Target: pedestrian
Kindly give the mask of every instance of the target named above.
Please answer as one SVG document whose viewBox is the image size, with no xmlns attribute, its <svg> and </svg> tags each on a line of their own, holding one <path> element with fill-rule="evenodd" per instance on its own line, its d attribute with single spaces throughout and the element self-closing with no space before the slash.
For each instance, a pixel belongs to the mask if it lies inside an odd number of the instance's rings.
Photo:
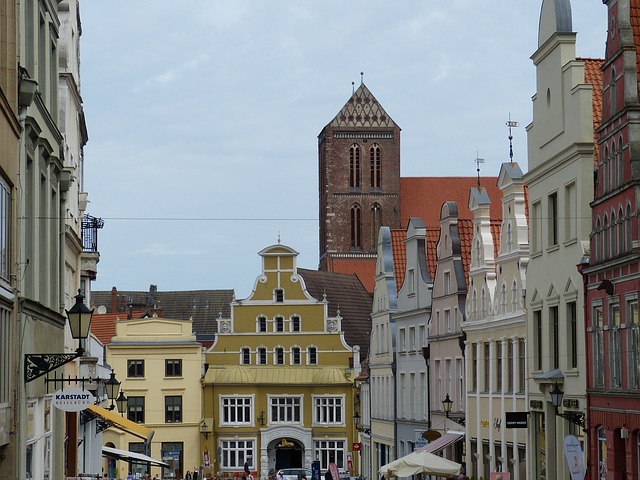
<svg viewBox="0 0 640 480">
<path fill-rule="evenodd" d="M 198 471 L 197 467 L 194 467 L 194 470 L 192 476 L 192 480 L 198 480 Z"/>
<path fill-rule="evenodd" d="M 244 463 L 244 465 L 243 469 L 246 475 L 251 474 L 249 464 L 247 459 Z"/>
<path fill-rule="evenodd" d="M 192 476 L 190 471 L 187 471 L 184 478 L 186 480 L 192 480 Z"/>
<path fill-rule="evenodd" d="M 327 470 L 325 474 L 325 480 L 340 480 L 340 476 L 338 468 L 336 464 L 335 465 L 335 460 L 333 455 L 330 455 L 329 460 L 329 464 Z"/>
<path fill-rule="evenodd" d="M 284 474 L 282 470 L 279 470 L 277 476 L 277 480 L 284 480 Z"/>
</svg>

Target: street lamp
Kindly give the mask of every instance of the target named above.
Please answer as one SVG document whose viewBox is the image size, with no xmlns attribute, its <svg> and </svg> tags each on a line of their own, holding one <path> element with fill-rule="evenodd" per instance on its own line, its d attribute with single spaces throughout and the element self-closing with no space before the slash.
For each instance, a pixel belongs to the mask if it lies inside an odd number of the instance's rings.
<svg viewBox="0 0 640 480">
<path fill-rule="evenodd" d="M 120 391 L 120 393 L 116 401 L 117 408 L 119 413 L 122 415 L 127 411 L 128 402 L 128 398 L 125 396 L 123 391 Z"/>
<path fill-rule="evenodd" d="M 354 414 L 353 419 L 357 430 L 359 430 L 361 417 L 360 416 L 358 412 L 356 411 Z"/>
<path fill-rule="evenodd" d="M 562 405 L 563 398 L 564 394 L 559 388 L 556 382 L 552 391 L 550 392 L 552 405 L 554 406 L 555 411 L 555 415 L 561 417 L 578 426 L 585 430 L 586 425 L 585 422 L 585 417 L 584 413 L 580 412 L 559 412 L 558 407 Z"/>
<path fill-rule="evenodd" d="M 24 379 L 26 384 L 73 360 L 84 354 L 84 348 L 82 344 L 82 340 L 87 338 L 89 334 L 91 319 L 93 313 L 93 309 L 89 309 L 83 302 L 84 298 L 78 289 L 78 295 L 75 296 L 76 302 L 70 310 L 65 310 L 68 318 L 72 337 L 81 341 L 75 353 L 69 354 L 66 353 L 62 354 L 49 353 L 43 354 L 25 354 L 24 359 Z"/>
<path fill-rule="evenodd" d="M 447 419 L 451 420 L 463 426 L 465 425 L 465 418 L 454 418 L 450 417 L 450 413 L 452 409 L 453 403 L 453 402 L 450 398 L 448 393 L 447 393 L 445 398 L 442 402 L 444 411 Z"/>
<path fill-rule="evenodd" d="M 112 410 L 117 406 L 114 404 L 114 400 L 117 400 L 119 389 L 120 391 L 121 382 L 118 382 L 115 377 L 115 374 L 112 369 L 109 379 L 105 382 L 105 386 L 107 397 L 111 402 L 111 404 L 108 410 Z"/>
</svg>

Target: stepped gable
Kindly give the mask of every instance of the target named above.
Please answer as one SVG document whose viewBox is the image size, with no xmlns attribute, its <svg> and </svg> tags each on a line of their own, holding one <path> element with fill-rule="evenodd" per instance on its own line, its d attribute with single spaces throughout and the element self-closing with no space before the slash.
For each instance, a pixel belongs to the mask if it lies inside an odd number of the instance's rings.
<svg viewBox="0 0 640 480">
<path fill-rule="evenodd" d="M 470 189 L 477 186 L 477 177 L 400 177 L 400 203 L 401 225 L 407 225 L 411 217 L 421 218 L 427 228 L 440 225 L 440 211 L 443 204 L 449 201 L 454 201 L 458 206 L 458 218 L 465 219 L 472 219 L 473 215 L 467 207 Z M 485 187 L 491 201 L 490 213 L 492 219 L 502 219 L 501 201 L 502 195 L 497 185 L 497 177 L 481 177 L 481 186 Z"/>
<path fill-rule="evenodd" d="M 115 286 L 111 291 L 95 291 L 91 292 L 92 305 L 96 307 L 102 305 L 106 307 L 108 313 L 126 313 L 130 311 L 136 311 L 145 310 L 166 318 L 181 320 L 191 319 L 193 323 L 193 332 L 199 341 L 213 336 L 216 332 L 217 326 L 216 319 L 221 315 L 225 318 L 230 318 L 230 303 L 235 297 L 234 290 L 197 290 L 175 291 L 159 291 L 155 285 L 151 285 L 149 291 L 118 291 Z"/>
<path fill-rule="evenodd" d="M 371 325 L 372 298 L 356 275 L 333 272 L 321 271 L 298 268 L 297 272 L 304 280 L 308 293 L 321 302 L 325 293 L 328 304 L 328 313 L 330 317 L 336 316 L 339 309 L 342 320 L 342 327 L 348 345 L 352 347 L 356 345 L 360 346 L 360 359 L 366 359 L 368 354 Z"/>
<path fill-rule="evenodd" d="M 397 126 L 363 82 L 334 118 L 329 124 L 330 127 L 363 128 L 373 128 L 388 127 L 393 128 Z"/>
<path fill-rule="evenodd" d="M 602 119 L 602 98 L 603 82 L 602 67 L 604 63 L 603 59 L 583 58 L 577 58 L 578 61 L 584 62 L 584 67 L 585 83 L 593 85 L 592 92 L 593 124 L 594 136 L 594 144 L 597 148 L 594 148 L 594 162 L 597 168 L 599 161 L 598 136 L 597 131 L 600 126 Z M 640 40 L 636 36 L 636 45 L 638 45 L 637 41 Z M 634 37 L 635 35 L 635 27 L 634 29 Z"/>
</svg>

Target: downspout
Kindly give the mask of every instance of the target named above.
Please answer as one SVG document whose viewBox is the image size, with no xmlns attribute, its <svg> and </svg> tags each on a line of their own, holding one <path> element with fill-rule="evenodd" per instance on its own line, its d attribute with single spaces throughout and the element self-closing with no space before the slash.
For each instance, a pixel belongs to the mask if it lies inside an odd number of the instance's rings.
<svg viewBox="0 0 640 480">
<path fill-rule="evenodd" d="M 587 390 L 585 397 L 586 398 L 585 415 L 585 427 L 584 431 L 587 438 L 585 452 L 586 467 L 587 475 L 591 478 L 597 478 L 597 471 L 591 471 L 592 467 L 589 461 L 591 446 L 588 418 L 588 413 L 590 410 L 590 396 Z M 588 260 L 583 259 L 577 267 L 578 271 L 581 275 L 583 280 L 583 335 L 585 335 L 584 346 L 588 344 L 586 335 L 587 325 L 587 317 L 588 311 L 587 307 L 588 289 L 588 276 L 583 273 L 583 269 L 588 264 Z M 591 364 L 591 355 L 585 355 L 586 361 L 586 372 L 590 372 Z"/>
<path fill-rule="evenodd" d="M 423 356 L 425 360 L 426 366 L 427 393 L 427 429 L 430 430 L 431 428 L 431 398 L 430 393 L 431 395 L 430 386 L 431 385 L 430 378 L 430 344 L 422 348 L 423 352 Z"/>
</svg>

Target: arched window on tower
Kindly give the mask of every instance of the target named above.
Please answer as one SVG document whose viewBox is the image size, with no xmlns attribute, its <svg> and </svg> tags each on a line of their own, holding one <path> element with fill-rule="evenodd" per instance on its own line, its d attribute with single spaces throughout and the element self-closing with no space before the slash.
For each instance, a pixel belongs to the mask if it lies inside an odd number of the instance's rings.
<svg viewBox="0 0 640 480">
<path fill-rule="evenodd" d="M 611 216 L 609 233 L 610 237 L 610 258 L 615 258 L 617 254 L 617 240 L 616 235 L 617 231 L 616 218 L 615 211 L 611 211 Z"/>
<path fill-rule="evenodd" d="M 602 260 L 607 260 L 609 257 L 609 226 L 607 214 L 605 212 L 603 219 L 602 235 L 603 241 L 603 251 Z"/>
<path fill-rule="evenodd" d="M 350 169 L 349 186 L 355 188 L 359 188 L 360 186 L 361 169 L 360 164 L 360 149 L 357 144 L 353 144 L 350 148 L 349 158 L 350 164 Z"/>
<path fill-rule="evenodd" d="M 593 248 L 594 248 L 596 263 L 602 259 L 601 242 L 601 228 L 600 219 L 601 218 L 597 217 L 595 231 L 593 236 L 594 244 Z"/>
<path fill-rule="evenodd" d="M 381 188 L 381 150 L 379 145 L 375 144 L 370 148 L 370 167 L 371 173 L 370 186 L 373 188 Z"/>
<path fill-rule="evenodd" d="M 619 139 L 617 153 L 617 158 L 618 180 L 618 186 L 625 184 L 624 176 L 624 172 L 623 149 L 623 141 L 621 136 Z"/>
<path fill-rule="evenodd" d="M 351 209 L 351 248 L 361 248 L 361 210 L 358 205 L 354 205 Z"/>
<path fill-rule="evenodd" d="M 626 251 L 632 251 L 632 222 L 631 207 L 630 203 L 627 203 L 625 220 L 626 230 L 625 234 L 626 240 Z"/>
<path fill-rule="evenodd" d="M 381 226 L 381 208 L 378 204 L 374 204 L 371 209 L 371 248 L 374 249 L 377 247 L 377 241 L 379 230 Z"/>
<path fill-rule="evenodd" d="M 616 151 L 616 144 L 613 140 L 611 147 L 611 151 L 609 165 L 609 177 L 610 181 L 609 190 L 613 190 L 613 189 L 617 188 L 618 184 L 618 177 L 617 179 L 618 171 L 618 167 L 617 163 L 618 157 Z"/>
<path fill-rule="evenodd" d="M 600 170 L 602 175 L 601 176 L 601 195 L 605 194 L 608 190 L 609 180 L 608 172 L 609 166 L 609 148 L 605 145 L 601 168 Z"/>
<path fill-rule="evenodd" d="M 621 255 L 626 252 L 625 240 L 626 240 L 624 231 L 625 225 L 625 219 L 624 221 L 622 206 L 619 207 L 618 216 L 617 233 L 618 239 L 617 237 L 618 243 L 618 254 Z"/>
</svg>

